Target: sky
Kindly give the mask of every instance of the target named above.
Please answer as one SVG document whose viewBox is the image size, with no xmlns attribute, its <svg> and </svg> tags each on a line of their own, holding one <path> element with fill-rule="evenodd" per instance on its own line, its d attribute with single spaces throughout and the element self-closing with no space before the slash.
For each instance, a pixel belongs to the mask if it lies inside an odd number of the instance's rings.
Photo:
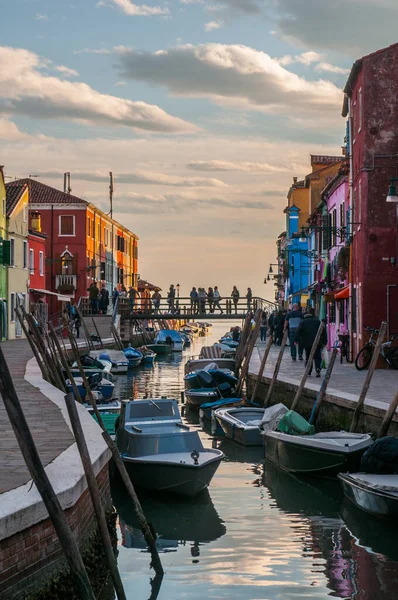
<svg viewBox="0 0 398 600">
<path fill-rule="evenodd" d="M 362 55 L 396 42 L 397 0 L 197 0 L 146 0 L 145 4 L 128 0 L 13 0 L 3 9 L 0 25 L 0 160 L 9 179 L 35 175 L 43 182 L 62 189 L 64 172 L 71 171 L 72 192 L 108 211 L 108 172 L 114 172 L 114 217 L 139 236 L 139 275 L 165 289 L 172 283 L 181 285 L 181 296 L 193 286 L 218 286 L 225 297 L 236 284 L 242 295 L 249 285 L 258 296 L 274 300 L 273 286 L 262 284 L 270 264 L 275 262 L 276 238 L 285 228 L 283 211 L 293 175 L 301 178 L 310 171 L 310 154 L 341 155 L 345 126 L 341 113 L 344 85 L 353 62 Z"/>
</svg>

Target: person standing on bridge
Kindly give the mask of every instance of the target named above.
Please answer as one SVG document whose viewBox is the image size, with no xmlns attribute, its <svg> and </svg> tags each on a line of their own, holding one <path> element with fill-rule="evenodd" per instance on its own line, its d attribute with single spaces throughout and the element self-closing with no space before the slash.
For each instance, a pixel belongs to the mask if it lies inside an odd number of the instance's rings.
<svg viewBox="0 0 398 600">
<path fill-rule="evenodd" d="M 220 309 L 221 314 L 223 314 L 224 311 L 222 309 L 220 305 L 221 297 L 218 288 L 218 286 L 214 286 L 214 297 L 213 312 L 214 312 L 216 307 Z"/>
<path fill-rule="evenodd" d="M 173 284 L 171 284 L 167 296 L 167 300 L 169 307 L 169 312 L 172 313 L 174 312 L 175 294 L 175 289 Z"/>
<path fill-rule="evenodd" d="M 214 313 L 214 292 L 212 287 L 209 287 L 208 290 L 207 294 L 207 298 L 209 306 L 209 309 L 210 313 Z"/>
<path fill-rule="evenodd" d="M 247 298 L 247 311 L 249 312 L 251 309 L 252 297 L 253 297 L 251 288 L 249 286 L 247 289 L 246 300 Z"/>
<path fill-rule="evenodd" d="M 152 303 L 154 312 L 158 313 L 159 311 L 161 299 L 161 295 L 158 289 L 153 293 L 152 298 Z"/>
<path fill-rule="evenodd" d="M 206 292 L 204 288 L 198 288 L 198 295 L 199 309 L 199 313 L 202 314 L 206 314 L 206 302 L 207 296 Z"/>
<path fill-rule="evenodd" d="M 190 293 L 191 313 L 195 315 L 198 311 L 198 293 L 196 289 L 196 287 L 192 287 L 192 289 Z"/>
<path fill-rule="evenodd" d="M 237 314 L 238 304 L 240 298 L 240 294 L 236 286 L 233 286 L 233 289 L 231 295 L 234 304 L 235 310 L 235 314 Z"/>
</svg>

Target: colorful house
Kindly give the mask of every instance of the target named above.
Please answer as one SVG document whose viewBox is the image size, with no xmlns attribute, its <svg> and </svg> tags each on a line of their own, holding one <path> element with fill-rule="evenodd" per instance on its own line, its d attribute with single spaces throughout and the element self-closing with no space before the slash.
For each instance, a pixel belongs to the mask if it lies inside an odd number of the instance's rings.
<svg viewBox="0 0 398 600">
<path fill-rule="evenodd" d="M 8 324 L 7 313 L 7 301 L 8 297 L 7 286 L 7 269 L 4 262 L 4 241 L 7 237 L 6 201 L 6 189 L 3 168 L 3 166 L 0 166 L 0 338 L 5 339 L 7 335 L 7 328 Z"/>
<path fill-rule="evenodd" d="M 9 261 L 10 265 L 7 270 L 8 306 L 8 339 L 13 339 L 24 337 L 21 325 L 15 315 L 15 308 L 18 306 L 23 306 L 28 310 L 29 263 L 28 240 L 28 217 L 29 189 L 27 183 L 22 182 L 11 185 L 7 183 L 6 188 L 6 202 L 7 234 L 9 242 L 10 257 Z"/>
<path fill-rule="evenodd" d="M 29 250 L 29 294 L 30 310 L 34 313 L 37 320 L 42 323 L 46 323 L 48 319 L 48 299 L 51 293 L 46 286 L 45 264 L 46 248 L 46 241 L 47 235 L 41 232 L 41 221 L 39 213 L 29 213 L 30 224 L 28 236 Z"/>
<path fill-rule="evenodd" d="M 30 213 L 40 220 L 42 230 L 47 233 L 45 267 L 46 287 L 61 298 L 66 296 L 77 301 L 82 297 L 87 297 L 89 287 L 93 281 L 106 286 L 111 294 L 114 287 L 137 285 L 138 276 L 138 237 L 129 230 L 92 204 L 74 195 L 59 190 L 32 179 L 26 179 L 8 183 L 6 187 L 28 184 L 30 191 Z M 60 308 L 57 296 L 49 297 L 50 313 L 58 312 Z"/>
</svg>

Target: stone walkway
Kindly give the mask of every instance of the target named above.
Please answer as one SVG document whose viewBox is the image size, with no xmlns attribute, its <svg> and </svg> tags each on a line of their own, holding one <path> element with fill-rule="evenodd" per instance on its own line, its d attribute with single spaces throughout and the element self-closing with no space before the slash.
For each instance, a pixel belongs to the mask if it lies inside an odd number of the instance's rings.
<svg viewBox="0 0 398 600">
<path fill-rule="evenodd" d="M 358 371 L 353 364 L 348 364 L 344 362 L 341 366 L 339 354 L 335 362 L 334 369 L 328 387 L 328 392 L 344 397 L 347 393 L 358 397 L 365 379 L 367 371 Z M 398 370 L 377 369 L 374 374 L 367 396 L 367 401 L 372 400 L 388 405 L 391 401 L 398 388 Z M 278 380 L 287 378 L 292 382 L 299 383 L 305 368 L 305 361 L 293 362 L 290 355 L 290 347 L 286 347 L 279 373 Z M 254 351 L 250 364 L 250 374 L 258 374 L 261 358 L 263 356 L 266 344 L 265 342 L 259 342 Z M 273 372 L 280 347 L 272 346 L 265 369 L 264 377 L 272 377 Z M 317 379 L 314 372 L 307 380 L 312 389 L 319 389 L 322 378 Z M 326 372 L 322 369 L 321 376 Z"/>
<path fill-rule="evenodd" d="M 45 466 L 52 461 L 72 444 L 74 443 L 74 439 L 58 407 L 24 379 L 26 365 L 33 355 L 27 340 L 1 342 L 1 346 L 9 367 L 15 387 L 42 461 Z M 2 400 L 0 395 L 0 494 L 27 483 L 31 478 L 21 453 Z"/>
</svg>

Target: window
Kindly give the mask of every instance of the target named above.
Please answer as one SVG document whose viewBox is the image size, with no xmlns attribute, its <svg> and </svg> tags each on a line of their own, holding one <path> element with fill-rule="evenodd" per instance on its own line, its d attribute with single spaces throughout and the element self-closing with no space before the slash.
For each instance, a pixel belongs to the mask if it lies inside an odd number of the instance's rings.
<svg viewBox="0 0 398 600">
<path fill-rule="evenodd" d="M 329 323 L 335 323 L 336 321 L 336 304 L 337 303 L 333 302 L 329 304 Z"/>
<path fill-rule="evenodd" d="M 3 198 L 2 203 L 2 208 L 3 216 L 6 216 L 6 198 Z"/>
<path fill-rule="evenodd" d="M 358 223 L 359 225 L 361 221 L 362 197 L 362 190 L 361 179 L 359 179 L 358 186 L 358 193 L 356 207 L 357 205 L 357 211 L 355 216 L 355 220 L 358 226 Z"/>
<path fill-rule="evenodd" d="M 16 300 L 15 293 L 11 293 L 10 296 L 10 321 L 13 322 L 15 321 L 15 316 Z"/>
<path fill-rule="evenodd" d="M 23 221 L 26 222 L 27 222 L 27 205 L 25 202 L 23 205 Z"/>
<path fill-rule="evenodd" d="M 23 268 L 26 269 L 28 268 L 28 243 L 27 241 L 23 241 Z"/>
<path fill-rule="evenodd" d="M 15 266 L 15 240 L 14 238 L 10 238 L 10 266 Z"/>
<path fill-rule="evenodd" d="M 101 230 L 100 223 L 98 223 L 97 230 L 98 241 L 102 240 L 101 239 Z"/>
<path fill-rule="evenodd" d="M 357 131 L 357 104 L 358 103 L 354 102 L 353 107 L 353 142 L 355 142 L 355 138 Z"/>
<path fill-rule="evenodd" d="M 336 246 L 337 242 L 337 234 L 336 230 L 337 226 L 337 212 L 334 208 L 331 214 L 331 228 L 332 226 L 331 235 L 331 244 L 332 246 Z"/>
<path fill-rule="evenodd" d="M 339 322 L 340 326 L 344 326 L 345 318 L 345 300 L 339 302 Z"/>
<path fill-rule="evenodd" d="M 100 279 L 102 280 L 106 280 L 105 267 L 105 262 L 101 261 L 100 266 Z"/>
<path fill-rule="evenodd" d="M 74 236 L 75 234 L 75 217 L 73 216 L 61 215 L 59 218 L 59 235 L 64 236 Z"/>
<path fill-rule="evenodd" d="M 362 128 L 363 124 L 363 103 L 362 88 L 359 89 L 358 100 L 358 132 L 360 132 Z"/>
<path fill-rule="evenodd" d="M 34 251 L 33 249 L 29 249 L 29 268 L 30 274 L 34 274 Z"/>
<path fill-rule="evenodd" d="M 357 333 L 357 290 L 356 286 L 354 286 L 352 292 L 351 306 L 352 324 L 352 329 L 353 333 Z"/>
<path fill-rule="evenodd" d="M 106 227 L 104 230 L 104 241 L 106 247 L 108 244 L 108 230 Z"/>
<path fill-rule="evenodd" d="M 87 219 L 87 236 L 90 237 L 91 227 L 90 229 L 91 221 L 89 217 Z"/>
<path fill-rule="evenodd" d="M 339 214 L 340 222 L 340 227 L 344 227 L 345 225 L 345 204 L 343 201 L 340 205 L 340 216 Z"/>
<path fill-rule="evenodd" d="M 95 222 L 96 221 L 92 220 L 91 225 L 91 234 L 93 240 L 95 236 Z"/>
<path fill-rule="evenodd" d="M 39 272 L 40 276 L 43 276 L 44 274 L 44 255 L 43 251 L 40 251 L 39 254 Z"/>
</svg>

